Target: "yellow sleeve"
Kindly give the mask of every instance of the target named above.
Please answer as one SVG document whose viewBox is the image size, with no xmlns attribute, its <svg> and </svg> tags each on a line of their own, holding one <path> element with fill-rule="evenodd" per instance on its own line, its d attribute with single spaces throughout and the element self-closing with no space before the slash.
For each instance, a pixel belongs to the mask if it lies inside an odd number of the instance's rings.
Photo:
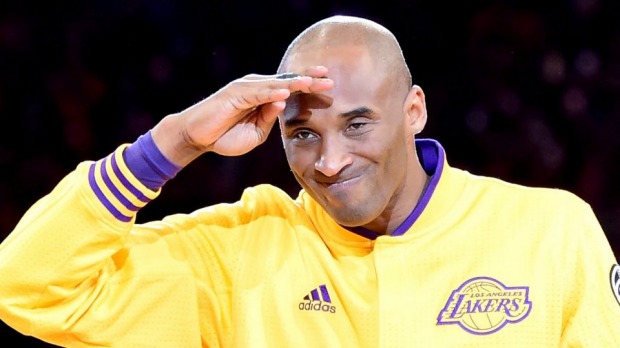
<svg viewBox="0 0 620 348">
<path fill-rule="evenodd" d="M 591 209 L 587 207 L 585 211 L 583 232 L 575 238 L 569 250 L 566 250 L 567 270 L 565 286 L 567 290 L 564 296 L 564 328 L 560 347 L 620 347 L 620 303 L 617 299 L 619 289 L 615 286 L 611 277 L 612 268 L 617 267 L 617 261 L 600 225 Z"/>
<path fill-rule="evenodd" d="M 196 281 L 183 255 L 174 248 L 174 233 L 162 223 L 150 229 L 133 225 L 138 209 L 159 194 L 141 185 L 129 172 L 120 159 L 122 147 L 105 160 L 82 163 L 59 183 L 52 192 L 35 203 L 26 213 L 12 232 L 0 245 L 0 319 L 20 332 L 60 346 L 75 347 L 193 347 L 201 345 L 197 310 Z M 118 161 L 115 168 L 110 167 L 114 155 Z"/>
</svg>

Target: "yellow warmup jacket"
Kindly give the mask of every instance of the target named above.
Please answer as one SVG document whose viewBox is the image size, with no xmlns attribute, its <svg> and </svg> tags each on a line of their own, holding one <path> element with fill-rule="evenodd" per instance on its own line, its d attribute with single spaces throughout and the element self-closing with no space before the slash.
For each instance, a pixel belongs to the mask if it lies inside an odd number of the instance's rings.
<svg viewBox="0 0 620 348">
<path fill-rule="evenodd" d="M 295 200 L 269 184 L 249 188 L 235 204 L 222 204 L 144 224 L 134 224 L 136 211 L 158 195 L 144 187 L 128 170 L 122 156 L 123 146 L 102 161 L 81 163 L 51 193 L 35 203 L 0 247 L 0 318 L 21 333 L 66 347 L 521 347 L 620 347 L 620 271 L 608 242 L 590 207 L 571 193 L 555 189 L 528 188 L 472 174 L 448 166 L 440 144 L 418 141 L 418 146 L 436 156 L 422 156 L 432 180 L 420 203 L 395 236 L 368 237 L 368 231 L 348 230 L 336 224 L 314 200 L 302 191 Z"/>
</svg>

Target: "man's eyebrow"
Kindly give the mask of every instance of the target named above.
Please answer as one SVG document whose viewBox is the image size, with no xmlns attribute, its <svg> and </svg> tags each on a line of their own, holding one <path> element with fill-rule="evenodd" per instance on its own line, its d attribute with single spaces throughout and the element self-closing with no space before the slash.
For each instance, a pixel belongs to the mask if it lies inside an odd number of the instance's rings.
<svg viewBox="0 0 620 348">
<path fill-rule="evenodd" d="M 305 117 L 292 117 L 294 118 L 285 119 L 284 124 L 284 125 L 286 128 L 290 128 L 298 126 L 306 123 L 307 122 L 307 118 Z"/>
<path fill-rule="evenodd" d="M 345 112 L 339 115 L 340 117 L 347 118 L 358 116 L 369 115 L 374 114 L 373 110 L 365 106 L 361 106 L 347 112 Z"/>
<path fill-rule="evenodd" d="M 359 116 L 369 116 L 375 113 L 374 111 L 368 107 L 364 106 L 361 106 L 346 112 L 339 114 L 339 118 L 343 118 L 345 119 L 354 117 Z M 285 127 L 293 127 L 301 125 L 306 124 L 309 118 L 301 116 L 303 117 L 297 116 L 299 117 L 295 117 L 285 120 L 284 123 Z"/>
</svg>

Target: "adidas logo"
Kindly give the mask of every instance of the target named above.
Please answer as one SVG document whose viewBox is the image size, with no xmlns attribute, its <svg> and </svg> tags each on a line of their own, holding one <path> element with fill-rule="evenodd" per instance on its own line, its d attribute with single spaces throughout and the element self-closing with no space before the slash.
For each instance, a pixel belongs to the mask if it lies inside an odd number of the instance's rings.
<svg viewBox="0 0 620 348">
<path fill-rule="evenodd" d="M 323 284 L 309 292 L 298 305 L 299 310 L 312 311 L 320 311 L 332 313 L 336 313 L 336 307 L 331 304 L 331 299 L 328 291 L 325 284 Z"/>
</svg>

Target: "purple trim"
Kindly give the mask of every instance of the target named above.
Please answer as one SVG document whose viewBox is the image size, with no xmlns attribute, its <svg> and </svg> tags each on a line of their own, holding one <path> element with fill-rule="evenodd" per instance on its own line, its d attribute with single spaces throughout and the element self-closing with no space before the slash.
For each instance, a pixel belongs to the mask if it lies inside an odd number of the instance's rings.
<svg viewBox="0 0 620 348">
<path fill-rule="evenodd" d="M 350 231 L 365 238 L 372 240 L 374 240 L 378 237 L 382 235 L 366 228 L 362 227 L 344 227 L 346 228 Z"/>
<path fill-rule="evenodd" d="M 444 165 L 445 155 L 444 149 L 440 143 L 433 139 L 417 139 L 415 142 L 418 156 L 422 166 L 426 173 L 431 176 L 430 182 L 424 191 L 415 207 L 409 215 L 403 222 L 390 236 L 400 236 L 406 233 L 420 216 L 428 204 L 434 192 L 442 174 Z M 382 234 L 360 227 L 354 227 L 352 228 L 346 228 L 350 231 L 370 240 L 374 240 Z"/>
<path fill-rule="evenodd" d="M 111 163 L 113 171 L 119 180 L 127 190 L 128 190 L 139 200 L 145 203 L 151 202 L 151 199 L 145 196 L 142 192 L 129 182 L 129 180 L 124 176 L 119 167 L 116 161 L 115 156 L 111 156 Z"/>
<path fill-rule="evenodd" d="M 133 204 L 123 195 L 121 193 L 109 177 L 107 173 L 106 166 L 107 158 L 103 158 L 101 165 L 101 175 L 105 184 L 115 197 L 129 210 L 134 211 L 138 211 L 140 207 L 138 207 Z"/>
<path fill-rule="evenodd" d="M 417 204 L 412 212 L 392 234 L 392 236 L 400 236 L 406 233 L 419 217 L 427 206 L 434 192 L 443 171 L 444 161 L 445 156 L 443 148 L 437 141 L 430 139 L 421 139 L 416 141 L 416 146 L 421 163 L 424 169 L 431 177 L 427 187 L 421 196 Z"/>
<path fill-rule="evenodd" d="M 90 166 L 89 171 L 88 178 L 90 186 L 96 196 L 105 208 L 118 220 L 123 222 L 127 222 L 131 221 L 132 217 L 125 216 L 121 212 L 117 210 L 102 192 L 96 182 L 95 175 L 95 169 L 96 163 L 94 163 Z"/>
<path fill-rule="evenodd" d="M 326 302 L 331 303 L 331 299 L 327 290 L 326 286 L 324 285 L 320 285 L 320 288 L 319 286 L 322 295 L 323 301 Z"/>
<path fill-rule="evenodd" d="M 167 181 L 175 176 L 182 168 L 169 161 L 161 152 L 153 140 L 151 131 L 139 137 L 138 140 L 126 148 L 123 154 L 126 164 L 131 172 L 148 188 L 155 191 L 162 187 Z"/>
</svg>

